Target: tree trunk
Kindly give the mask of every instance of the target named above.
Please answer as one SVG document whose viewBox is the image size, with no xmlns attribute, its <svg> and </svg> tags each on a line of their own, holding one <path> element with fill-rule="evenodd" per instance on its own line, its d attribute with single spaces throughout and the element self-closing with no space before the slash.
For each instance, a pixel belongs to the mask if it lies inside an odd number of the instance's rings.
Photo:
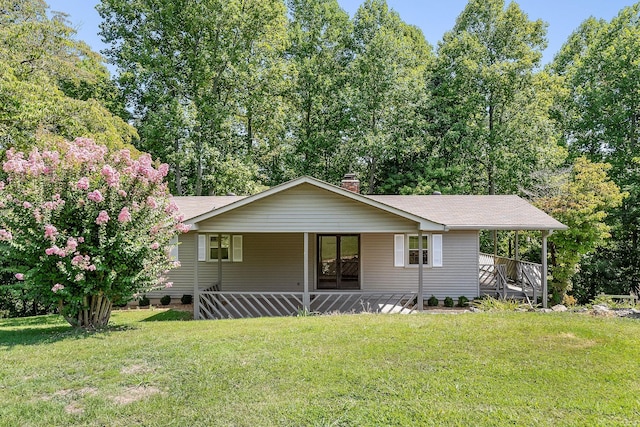
<svg viewBox="0 0 640 427">
<path fill-rule="evenodd" d="M 59 311 L 72 326 L 88 330 L 100 329 L 106 327 L 110 318 L 112 307 L 112 303 L 109 299 L 101 293 L 85 297 L 83 301 L 83 306 L 76 314 L 67 309 L 61 300 L 59 304 Z"/>
</svg>

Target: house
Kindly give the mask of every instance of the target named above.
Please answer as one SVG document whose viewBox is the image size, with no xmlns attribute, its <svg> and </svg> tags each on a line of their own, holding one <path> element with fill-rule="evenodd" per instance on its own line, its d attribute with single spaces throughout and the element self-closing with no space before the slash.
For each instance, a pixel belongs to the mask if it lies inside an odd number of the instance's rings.
<svg viewBox="0 0 640 427">
<path fill-rule="evenodd" d="M 149 295 L 156 298 L 167 293 L 178 299 L 183 294 L 194 295 L 194 318 L 216 318 L 290 315 L 305 311 L 316 312 L 354 311 L 409 312 L 423 309 L 423 300 L 433 295 L 442 300 L 445 296 L 474 298 L 487 291 L 507 294 L 517 289 L 527 295 L 526 283 L 546 295 L 546 265 L 537 266 L 537 273 L 528 272 L 517 261 L 513 280 L 509 280 L 507 263 L 491 257 L 482 262 L 479 247 L 479 230 L 540 230 L 546 251 L 546 237 L 555 230 L 567 229 L 564 225 L 517 196 L 381 195 L 364 195 L 359 193 L 359 182 L 351 175 L 346 175 L 340 187 L 309 177 L 301 177 L 252 196 L 210 196 L 173 198 L 192 230 L 180 236 L 180 243 L 175 253 L 182 266 L 168 273 L 174 287 Z"/>
</svg>

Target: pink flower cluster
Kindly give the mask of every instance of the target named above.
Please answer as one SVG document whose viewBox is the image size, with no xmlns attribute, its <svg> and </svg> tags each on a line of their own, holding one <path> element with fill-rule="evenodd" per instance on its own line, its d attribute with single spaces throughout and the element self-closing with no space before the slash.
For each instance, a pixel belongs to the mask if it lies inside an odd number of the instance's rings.
<svg viewBox="0 0 640 427">
<path fill-rule="evenodd" d="M 88 271 L 95 271 L 97 267 L 93 264 L 91 264 L 91 258 L 87 255 L 82 256 L 84 255 L 77 254 L 72 258 L 71 263 L 74 266 L 80 269 Z"/>
<path fill-rule="evenodd" d="M 15 276 L 16 279 L 20 281 L 23 281 L 24 279 L 24 274 L 20 273 L 16 273 Z"/>
<path fill-rule="evenodd" d="M 50 224 L 46 224 L 44 228 L 45 229 L 44 236 L 46 239 L 55 240 L 55 239 L 58 234 L 56 227 Z"/>
<path fill-rule="evenodd" d="M 103 210 L 99 212 L 99 214 L 96 219 L 95 222 L 97 225 L 101 225 L 105 224 L 109 221 L 110 217 L 109 216 L 105 210 Z"/>
<path fill-rule="evenodd" d="M 51 210 L 52 211 L 64 206 L 65 202 L 62 198 L 60 194 L 54 194 L 53 199 L 53 200 L 43 203 L 43 208 L 47 210 Z"/>
<path fill-rule="evenodd" d="M 51 289 L 51 290 L 53 293 L 57 293 L 59 291 L 63 290 L 65 288 L 62 284 L 58 283 L 56 283 Z"/>
<path fill-rule="evenodd" d="M 10 241 L 14 238 L 13 237 L 11 232 L 6 230 L 7 229 L 0 229 L 0 240 L 3 241 Z"/>
<path fill-rule="evenodd" d="M 79 179 L 76 185 L 76 188 L 82 190 L 88 190 L 89 188 L 89 180 L 87 177 L 83 177 Z"/>
<path fill-rule="evenodd" d="M 64 249 L 59 248 L 59 247 L 55 245 L 45 250 L 45 254 L 49 256 L 54 255 L 60 256 L 61 257 L 65 257 L 67 254 Z"/>
<path fill-rule="evenodd" d="M 105 179 L 109 187 L 118 187 L 120 180 L 120 175 L 112 166 L 108 165 L 104 165 L 102 169 L 101 173 Z"/>
<path fill-rule="evenodd" d="M 131 221 L 131 215 L 128 208 L 124 206 L 118 216 L 118 221 L 121 223 L 126 223 Z"/>
<path fill-rule="evenodd" d="M 105 199 L 99 190 L 95 190 L 91 192 L 87 195 L 87 197 L 88 199 L 97 203 L 99 203 L 103 201 Z"/>
</svg>

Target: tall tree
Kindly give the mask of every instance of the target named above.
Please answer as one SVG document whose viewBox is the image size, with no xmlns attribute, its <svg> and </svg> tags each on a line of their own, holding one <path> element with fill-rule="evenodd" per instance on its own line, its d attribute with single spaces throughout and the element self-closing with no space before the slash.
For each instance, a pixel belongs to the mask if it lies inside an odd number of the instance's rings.
<svg viewBox="0 0 640 427">
<path fill-rule="evenodd" d="M 292 84 L 288 93 L 288 100 L 291 104 L 290 131 L 291 137 L 287 160 L 289 177 L 301 175 L 310 175 L 329 181 L 336 181 L 345 170 L 343 159 L 340 155 L 340 147 L 345 137 L 345 131 L 350 127 L 348 102 L 349 80 L 347 68 L 352 59 L 351 41 L 352 25 L 347 13 L 339 7 L 337 0 L 289 0 L 288 5 L 291 18 L 288 31 L 289 43 L 287 58 L 291 65 Z"/>
<path fill-rule="evenodd" d="M 351 135 L 351 143 L 355 145 L 359 154 L 357 161 L 351 168 L 362 166 L 367 177 L 365 185 L 372 194 L 381 180 L 380 165 L 400 156 L 403 152 L 410 151 L 421 142 L 423 125 L 419 112 L 424 103 L 424 75 L 426 68 L 433 59 L 432 50 L 419 29 L 403 22 L 397 12 L 389 9 L 385 0 L 366 0 L 354 16 L 354 59 L 351 68 L 353 91 L 352 105 L 355 125 Z"/>
<path fill-rule="evenodd" d="M 116 88 L 111 85 L 108 72 L 99 55 L 91 51 L 87 45 L 74 39 L 74 32 L 62 13 L 48 17 L 48 7 L 43 0 L 0 0 L 0 149 L 4 150 L 10 147 L 26 148 L 40 141 L 55 137 L 72 139 L 78 136 L 89 136 L 112 147 L 121 147 L 130 142 L 136 137 L 135 130 L 114 113 L 126 116 Z"/>
<path fill-rule="evenodd" d="M 593 161 L 610 163 L 612 167 L 609 173 L 615 183 L 629 194 L 620 207 L 612 211 L 608 221 L 612 227 L 612 238 L 602 250 L 591 258 L 592 265 L 582 268 L 595 280 L 604 279 L 617 283 L 617 293 L 640 290 L 640 168 L 640 83 L 640 3 L 622 9 L 619 14 L 609 22 L 588 19 L 572 34 L 550 66 L 551 71 L 565 79 L 566 96 L 559 100 L 555 112 L 563 134 L 564 143 L 573 156 L 586 156 Z"/>
<path fill-rule="evenodd" d="M 546 26 L 541 20 L 531 21 L 514 1 L 505 6 L 504 0 L 471 0 L 458 18 L 453 29 L 446 33 L 438 48 L 438 57 L 429 79 L 429 87 L 433 94 L 432 107 L 427 113 L 437 143 L 434 147 L 434 154 L 445 159 L 444 164 L 452 166 L 460 173 L 459 177 L 449 177 L 458 181 L 457 186 L 464 191 L 494 193 L 516 192 L 522 186 L 527 187 L 531 173 L 543 166 L 551 166 L 563 159 L 563 152 L 557 149 L 555 132 L 547 113 L 551 106 L 557 83 L 551 76 L 536 70 L 540 63 L 542 49 L 546 46 Z"/>
<path fill-rule="evenodd" d="M 285 44 L 286 10 L 282 0 L 206 0 L 202 1 L 184 0 L 103 0 L 98 9 L 104 20 L 101 34 L 110 47 L 105 53 L 119 68 L 119 82 L 134 113 L 134 119 L 141 132 L 141 147 L 171 164 L 174 190 L 179 194 L 224 193 L 228 191 L 247 193 L 255 191 L 257 170 L 252 158 L 257 135 L 270 134 L 272 119 L 280 119 L 283 115 L 270 109 L 280 103 L 272 101 L 271 83 L 277 81 L 281 67 L 277 63 Z"/>
</svg>

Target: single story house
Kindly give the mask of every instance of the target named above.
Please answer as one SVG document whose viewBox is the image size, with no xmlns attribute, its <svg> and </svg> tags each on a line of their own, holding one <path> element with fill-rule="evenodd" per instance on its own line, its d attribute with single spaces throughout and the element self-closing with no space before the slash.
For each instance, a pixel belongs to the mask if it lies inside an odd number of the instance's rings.
<svg viewBox="0 0 640 427">
<path fill-rule="evenodd" d="M 158 298 L 166 293 L 177 299 L 184 294 L 194 295 L 194 318 L 228 318 L 289 315 L 305 312 L 369 311 L 376 312 L 409 312 L 422 310 L 424 301 L 432 295 L 438 298 L 465 296 L 470 299 L 481 295 L 483 286 L 496 286 L 505 270 L 482 264 L 479 243 L 479 230 L 540 230 L 543 240 L 543 265 L 538 268 L 539 293 L 546 294 L 546 242 L 547 236 L 555 230 L 567 229 L 564 225 L 517 196 L 395 195 L 364 195 L 359 193 L 359 181 L 348 174 L 339 187 L 310 177 L 301 177 L 252 196 L 206 196 L 173 198 L 192 229 L 179 237 L 179 247 L 173 252 L 182 265 L 168 274 L 173 288 L 153 292 L 150 297 Z M 504 281 L 502 291 L 508 290 Z"/>
</svg>

